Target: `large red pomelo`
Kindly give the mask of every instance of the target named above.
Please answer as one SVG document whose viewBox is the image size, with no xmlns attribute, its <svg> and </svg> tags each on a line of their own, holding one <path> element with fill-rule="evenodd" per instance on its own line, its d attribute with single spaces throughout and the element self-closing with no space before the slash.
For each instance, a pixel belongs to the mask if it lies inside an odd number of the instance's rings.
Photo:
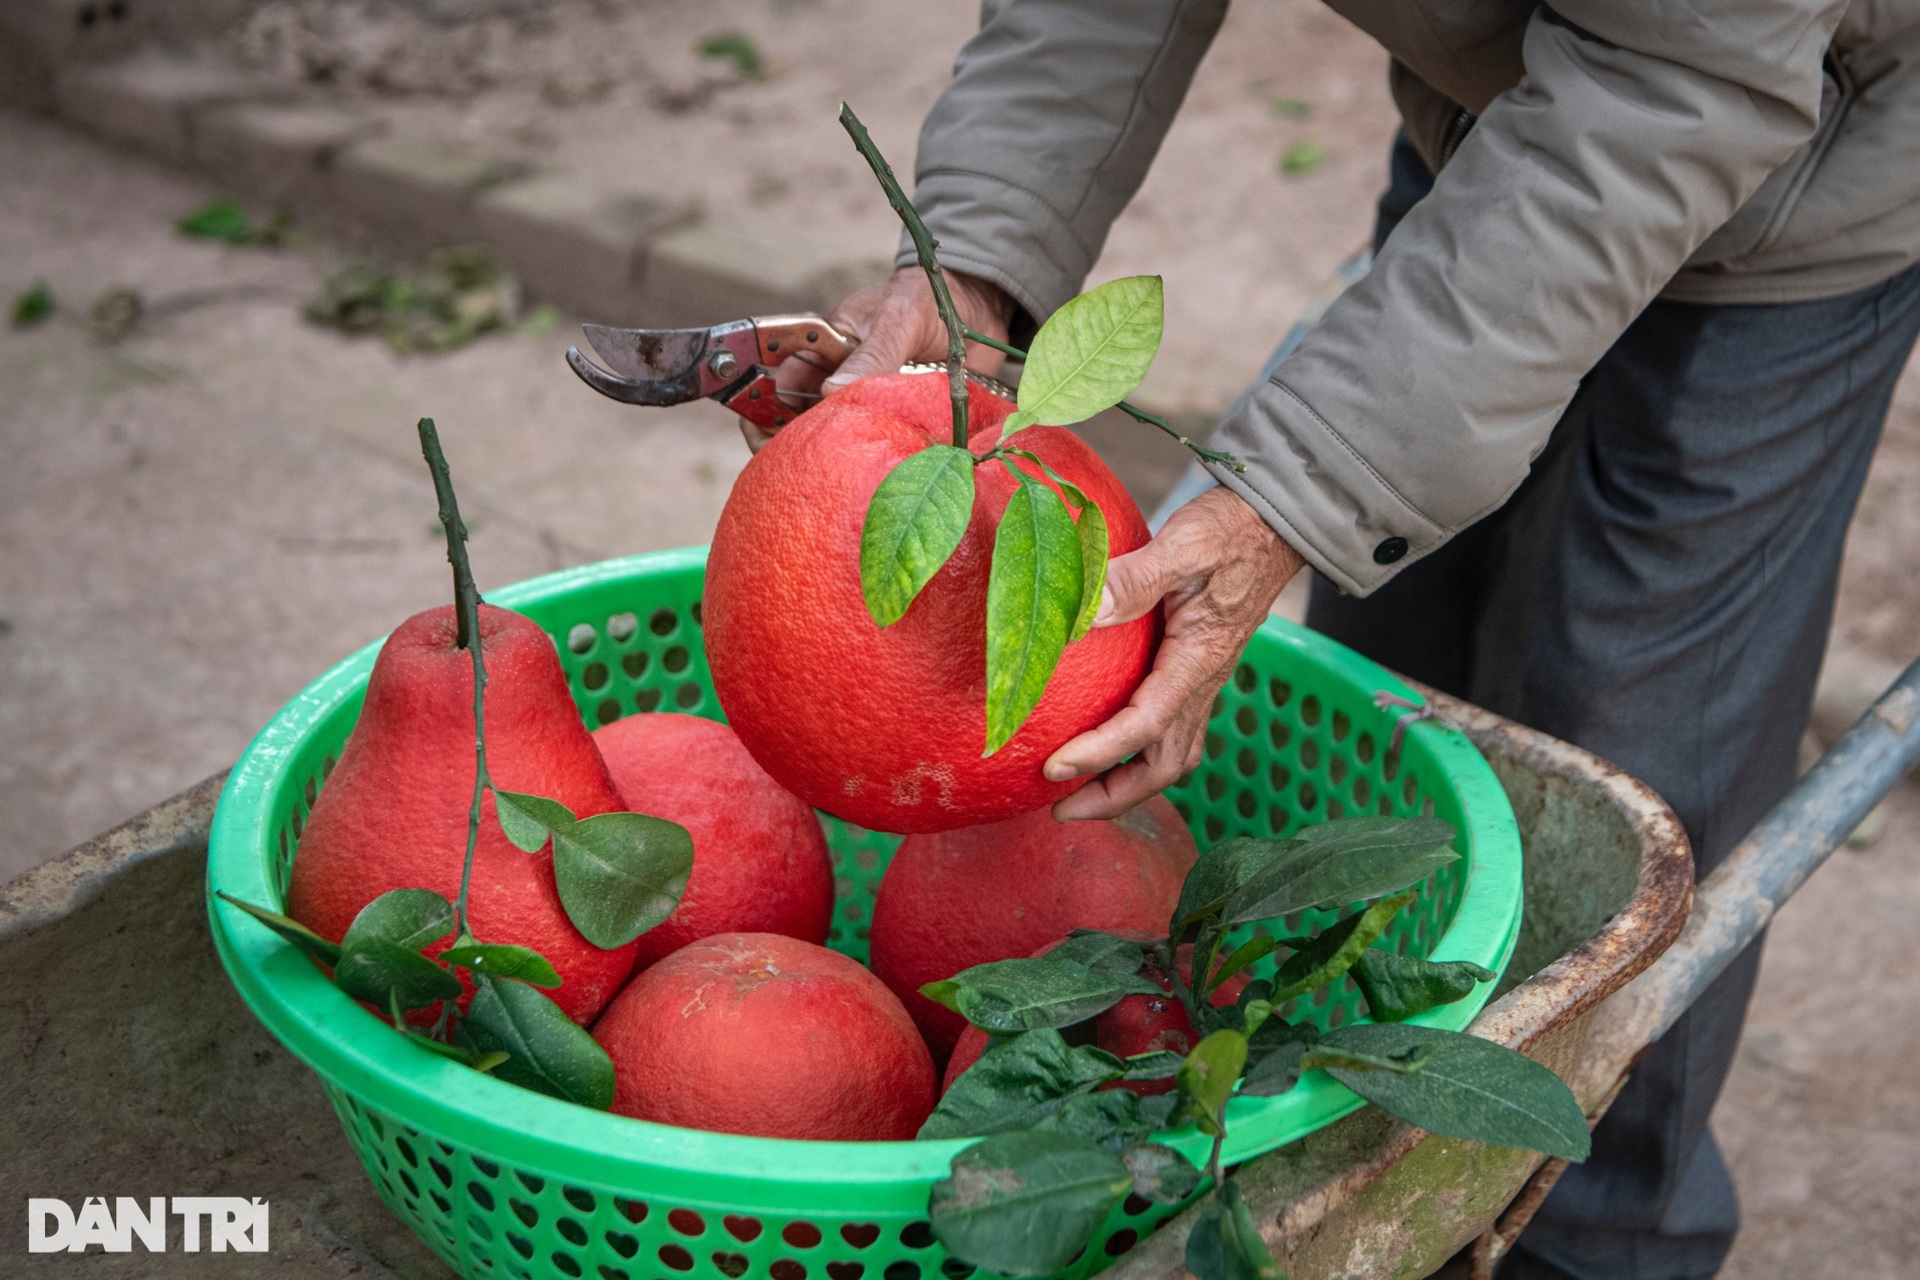
<svg viewBox="0 0 1920 1280">
<path fill-rule="evenodd" d="M 1163 938 L 1186 875 L 1199 856 L 1194 841 L 1172 804 L 1156 795 L 1117 820 L 1059 823 L 1044 809 L 1011 820 L 949 832 L 909 836 L 894 854 L 878 893 L 869 935 L 872 970 L 899 996 L 924 1033 L 937 1059 L 944 1062 L 966 1024 L 959 1015 L 923 997 L 918 988 L 977 964 L 1027 955 L 1078 928 L 1142 932 Z"/>
<path fill-rule="evenodd" d="M 765 1137 L 849 1141 L 912 1140 L 934 1105 L 936 1077 L 926 1046 L 894 995 L 860 964 L 828 949 L 772 933 L 728 933 L 696 941 L 642 972 L 620 993 L 593 1030 L 613 1061 L 616 1077 L 614 1112 L 664 1124 Z"/>
<path fill-rule="evenodd" d="M 473 680 L 470 651 L 456 647 L 455 609 L 445 605 L 407 618 L 385 642 L 372 671 L 360 719 L 315 805 L 293 864 L 287 911 L 322 936 L 338 942 L 362 907 L 382 893 L 399 888 L 429 888 L 454 901 L 460 886 L 474 776 Z M 551 639 L 523 615 L 482 604 L 479 628 L 487 667 L 486 716 L 489 773 L 501 789 L 554 798 L 582 818 L 625 808 L 571 697 Z M 635 944 L 604 951 L 587 941 L 567 919 L 555 889 L 550 846 L 531 856 L 507 842 L 487 795 L 476 849 L 469 904 L 472 933 L 483 942 L 516 944 L 536 949 L 553 964 L 563 984 L 548 993 L 576 1022 L 588 1023 L 615 994 L 632 969 Z M 451 935 L 427 949 L 432 955 L 451 942 Z"/>
<path fill-rule="evenodd" d="M 693 836 L 694 864 L 686 891 L 672 916 L 639 938 L 636 967 L 644 967 L 694 941 L 719 932 L 775 932 L 819 945 L 828 937 L 834 898 L 834 882 L 828 846 L 814 810 L 777 784 L 754 760 L 728 726 L 699 717 L 667 712 L 629 716 L 595 730 L 593 736 L 627 808 L 679 823 Z"/>
<path fill-rule="evenodd" d="M 1157 611 L 1130 624 L 1098 629 L 1068 646 L 1043 698 L 1010 743 L 984 759 L 986 595 L 995 531 L 1016 482 L 997 461 L 977 468 L 973 520 L 958 549 L 898 622 L 882 631 L 864 604 L 859 569 L 861 535 L 870 498 L 896 463 L 933 443 L 950 443 L 950 411 L 942 376 L 899 375 L 863 380 L 794 419 L 743 470 L 721 515 L 709 559 L 704 609 L 708 656 L 718 697 L 745 746 L 773 777 L 808 803 L 870 829 L 900 832 L 938 831 L 1003 819 L 1050 805 L 1085 781 L 1048 782 L 1040 767 L 1056 748 L 1120 710 L 1150 667 L 1160 625 Z M 1013 437 L 1094 499 L 1108 522 L 1113 556 L 1144 546 L 1149 533 L 1134 501 L 1089 446 L 1064 428 L 1034 427 Z M 977 388 L 971 401 L 976 453 L 984 451 L 1010 406 Z"/>
<path fill-rule="evenodd" d="M 1171 983 L 1149 951 L 1140 974 L 1169 991 L 1167 996 L 1130 995 L 1094 1019 L 1094 1044 L 1122 1058 L 1162 1050 L 1186 1056 L 1199 1039 L 1182 1003 L 1171 994 Z M 944 1075 L 943 1092 L 980 1057 L 990 1043 L 987 1033 L 968 1025 L 958 1038 Z M 1233 1006 L 1253 976 L 1245 970 L 1226 979 L 1208 1000 L 1219 1009 Z M 1147 1081 L 1118 1081 L 1103 1088 L 1127 1088 L 1143 1095 L 1166 1093 L 1176 1086 L 1172 1078 Z M 1191 982 L 1192 945 L 1183 943 L 1176 955 L 1183 981 Z M 1164 940 L 1166 934 L 1153 935 L 1129 930 L 1112 930 L 1118 934 L 1147 944 Z M 1036 950 L 1033 955 L 1044 955 L 1065 938 Z"/>
</svg>

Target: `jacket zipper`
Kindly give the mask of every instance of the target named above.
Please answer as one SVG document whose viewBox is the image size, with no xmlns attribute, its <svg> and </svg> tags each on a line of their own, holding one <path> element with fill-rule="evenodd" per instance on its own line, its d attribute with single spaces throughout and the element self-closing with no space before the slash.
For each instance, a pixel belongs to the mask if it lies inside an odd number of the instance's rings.
<svg viewBox="0 0 1920 1280">
<path fill-rule="evenodd" d="M 1442 168 L 1449 162 L 1476 122 L 1476 117 L 1463 108 L 1457 108 L 1443 136 L 1439 159 Z"/>
</svg>

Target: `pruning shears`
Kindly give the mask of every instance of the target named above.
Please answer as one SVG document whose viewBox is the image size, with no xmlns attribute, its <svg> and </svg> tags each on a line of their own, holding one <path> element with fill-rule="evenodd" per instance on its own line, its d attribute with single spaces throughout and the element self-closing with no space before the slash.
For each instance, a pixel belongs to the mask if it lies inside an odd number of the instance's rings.
<svg viewBox="0 0 1920 1280">
<path fill-rule="evenodd" d="M 609 368 L 602 369 L 573 346 L 566 351 L 569 365 L 591 388 L 615 400 L 645 406 L 671 406 L 702 398 L 712 399 L 769 433 L 785 425 L 800 411 L 786 400 L 814 400 L 818 396 L 790 391 L 777 394 L 773 367 L 796 356 L 829 372 L 843 362 L 859 343 L 817 315 L 797 314 L 741 319 L 705 328 L 675 329 L 618 328 L 592 324 L 582 326 L 588 342 Z"/>
<path fill-rule="evenodd" d="M 776 389 L 773 369 L 788 358 L 798 358 L 827 372 L 838 367 L 858 345 L 858 340 L 838 330 L 820 315 L 803 313 L 736 320 L 706 328 L 674 329 L 621 328 L 591 324 L 581 326 L 588 342 L 608 367 L 599 367 L 574 346 L 565 353 L 569 365 L 586 384 L 606 396 L 627 403 L 646 406 L 672 406 L 703 398 L 713 399 L 769 434 L 788 424 L 818 394 Z M 968 371 L 969 380 L 1011 401 L 1014 391 L 996 380 Z M 904 365 L 902 372 L 944 371 L 944 365 Z"/>
</svg>

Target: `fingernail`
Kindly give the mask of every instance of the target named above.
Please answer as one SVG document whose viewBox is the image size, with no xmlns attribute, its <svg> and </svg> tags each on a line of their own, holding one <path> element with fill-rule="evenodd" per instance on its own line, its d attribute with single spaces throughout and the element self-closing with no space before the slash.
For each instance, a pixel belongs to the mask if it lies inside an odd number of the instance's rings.
<svg viewBox="0 0 1920 1280">
<path fill-rule="evenodd" d="M 1049 762 L 1044 768 L 1043 773 L 1046 779 L 1052 782 L 1062 782 L 1071 780 L 1079 776 L 1079 770 L 1075 767 L 1064 762 Z"/>
<path fill-rule="evenodd" d="M 1103 584 L 1102 591 L 1102 599 L 1093 623 L 1094 626 L 1101 626 L 1109 623 L 1115 611 L 1115 606 L 1111 587 Z"/>
</svg>

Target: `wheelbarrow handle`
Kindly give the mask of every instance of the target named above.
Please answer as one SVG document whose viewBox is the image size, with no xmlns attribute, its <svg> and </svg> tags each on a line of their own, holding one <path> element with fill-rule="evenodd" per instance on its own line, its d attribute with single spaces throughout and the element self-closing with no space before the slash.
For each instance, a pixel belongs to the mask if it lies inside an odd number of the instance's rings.
<svg viewBox="0 0 1920 1280">
<path fill-rule="evenodd" d="M 1620 1027 L 1646 1044 L 1661 1036 L 1760 933 L 1775 913 L 1920 760 L 1920 660 L 1916 660 L 1698 887 L 1691 916 L 1678 942 L 1620 995 L 1631 998 L 1632 1011 Z"/>
</svg>

